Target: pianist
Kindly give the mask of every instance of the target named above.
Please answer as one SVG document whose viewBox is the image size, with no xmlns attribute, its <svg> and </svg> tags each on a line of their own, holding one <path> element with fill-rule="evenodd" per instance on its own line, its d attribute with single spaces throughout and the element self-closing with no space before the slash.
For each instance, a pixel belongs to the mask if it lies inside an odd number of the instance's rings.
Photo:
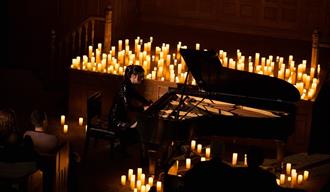
<svg viewBox="0 0 330 192">
<path fill-rule="evenodd" d="M 123 81 L 117 93 L 116 94 L 112 103 L 112 106 L 109 112 L 109 128 L 115 130 L 119 137 L 120 142 L 119 149 L 123 156 L 128 156 L 127 149 L 128 145 L 131 144 L 141 143 L 140 135 L 137 129 L 136 113 L 143 112 L 152 102 L 139 94 L 134 85 L 139 84 L 143 81 L 144 77 L 144 70 L 141 66 L 137 65 L 131 65 L 126 67 Z"/>
</svg>

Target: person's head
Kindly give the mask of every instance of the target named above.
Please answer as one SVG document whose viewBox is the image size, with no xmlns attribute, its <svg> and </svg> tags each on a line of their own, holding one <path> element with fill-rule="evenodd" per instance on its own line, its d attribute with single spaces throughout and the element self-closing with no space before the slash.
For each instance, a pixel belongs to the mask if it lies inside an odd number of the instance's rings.
<svg viewBox="0 0 330 192">
<path fill-rule="evenodd" d="M 38 110 L 34 110 L 33 112 L 32 110 L 31 117 L 31 122 L 35 128 L 37 127 L 41 128 L 46 129 L 48 121 L 47 120 L 47 116 L 45 112 Z"/>
<path fill-rule="evenodd" d="M 138 84 L 142 82 L 144 78 L 144 72 L 145 72 L 142 66 L 136 65 L 130 65 L 125 68 L 125 73 L 124 77 L 126 81 L 130 81 L 133 84 Z"/>
<path fill-rule="evenodd" d="M 3 143 L 14 143 L 17 138 L 16 139 L 17 130 L 16 132 L 15 122 L 16 124 L 15 112 L 11 109 L 1 109 L 0 112 L 0 142 Z"/>
<path fill-rule="evenodd" d="M 247 155 L 247 161 L 248 167 L 258 167 L 263 164 L 264 160 L 264 155 L 263 151 L 259 148 L 255 147 L 251 147 L 248 152 Z"/>
</svg>

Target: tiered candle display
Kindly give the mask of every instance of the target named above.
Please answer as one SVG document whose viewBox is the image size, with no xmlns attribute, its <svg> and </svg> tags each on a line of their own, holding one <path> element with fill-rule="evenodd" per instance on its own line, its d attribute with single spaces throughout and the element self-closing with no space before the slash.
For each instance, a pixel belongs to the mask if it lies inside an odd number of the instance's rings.
<svg viewBox="0 0 330 192">
<path fill-rule="evenodd" d="M 88 55 L 78 56 L 72 59 L 71 69 L 74 69 L 119 75 L 123 75 L 126 66 L 132 64 L 141 65 L 145 70 L 147 79 L 183 83 L 187 74 L 187 68 L 183 59 L 180 54 L 180 48 L 188 48 L 179 41 L 175 50 L 170 49 L 170 45 L 164 43 L 159 46 L 153 45 L 153 37 L 150 37 L 149 41 L 144 41 L 138 37 L 134 41 L 133 49 L 131 47 L 129 39 L 125 39 L 125 45 L 123 45 L 123 41 L 119 39 L 117 46 L 112 46 L 109 52 L 102 52 L 102 43 L 98 44 L 97 48 L 93 48 L 93 46 L 89 46 Z M 218 55 L 223 66 L 228 68 L 266 75 L 282 79 L 296 86 L 300 93 L 303 100 L 310 100 L 314 98 L 317 86 L 319 82 L 320 65 L 317 65 L 317 68 L 307 66 L 307 60 L 302 60 L 301 62 L 295 61 L 291 54 L 286 62 L 284 57 L 269 55 L 268 57 L 262 56 L 258 53 L 255 53 L 254 58 L 251 56 L 246 57 L 238 48 L 235 58 L 229 58 L 227 52 L 223 50 L 219 50 Z M 197 42 L 194 49 L 201 50 L 201 45 Z M 188 84 L 195 84 L 193 77 Z"/>
</svg>

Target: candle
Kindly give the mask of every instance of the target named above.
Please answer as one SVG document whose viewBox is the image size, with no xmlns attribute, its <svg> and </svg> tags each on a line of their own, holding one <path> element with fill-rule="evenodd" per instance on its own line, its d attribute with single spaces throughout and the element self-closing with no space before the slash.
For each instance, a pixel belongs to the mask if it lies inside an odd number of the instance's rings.
<svg viewBox="0 0 330 192">
<path fill-rule="evenodd" d="M 61 121 L 60 119 L 61 125 L 64 125 L 65 121 L 65 115 L 61 115 Z"/>
<path fill-rule="evenodd" d="M 141 188 L 141 180 L 137 180 L 136 185 L 136 187 L 139 191 Z"/>
<path fill-rule="evenodd" d="M 285 174 L 280 174 L 280 185 L 283 185 L 285 182 Z"/>
<path fill-rule="evenodd" d="M 133 173 L 131 176 L 130 182 L 130 186 L 132 190 L 135 188 L 135 176 Z"/>
<path fill-rule="evenodd" d="M 149 191 L 151 187 L 149 184 L 146 184 L 145 187 L 147 192 L 149 192 Z"/>
<path fill-rule="evenodd" d="M 142 169 L 143 168 L 137 168 L 137 179 L 140 180 L 141 179 Z"/>
<path fill-rule="evenodd" d="M 66 134 L 67 134 L 68 130 L 68 125 L 66 123 L 63 127 L 63 133 Z"/>
<path fill-rule="evenodd" d="M 190 158 L 186 158 L 186 169 L 190 169 L 191 167 L 191 159 Z"/>
<path fill-rule="evenodd" d="M 210 147 L 207 147 L 205 150 L 205 156 L 208 160 L 209 159 L 211 154 L 211 150 Z"/>
<path fill-rule="evenodd" d="M 153 177 L 149 177 L 148 180 L 148 184 L 151 186 L 153 186 Z"/>
<path fill-rule="evenodd" d="M 145 185 L 141 185 L 141 192 L 146 192 L 146 186 Z"/>
<path fill-rule="evenodd" d="M 304 178 L 303 176 L 305 182 L 309 177 L 309 171 L 305 170 L 303 173 Z"/>
<path fill-rule="evenodd" d="M 286 166 L 286 174 L 289 175 L 290 175 L 291 171 L 291 163 L 287 163 Z"/>
<path fill-rule="evenodd" d="M 78 123 L 79 121 L 79 126 L 82 126 L 83 124 L 83 117 L 79 117 Z"/>
<path fill-rule="evenodd" d="M 201 161 L 206 161 L 206 158 L 205 157 L 201 157 Z"/>
<path fill-rule="evenodd" d="M 237 161 L 238 153 L 233 153 L 232 156 L 232 164 L 233 166 L 237 165 Z"/>
<path fill-rule="evenodd" d="M 141 175 L 141 184 L 144 185 L 145 183 L 145 174 L 143 172 Z"/>
<path fill-rule="evenodd" d="M 196 50 L 200 50 L 200 44 L 198 43 L 196 43 Z"/>
<path fill-rule="evenodd" d="M 197 147 L 197 153 L 200 154 L 201 154 L 202 150 L 202 144 L 198 144 Z"/>
<path fill-rule="evenodd" d="M 131 179 L 132 174 L 133 176 L 133 169 L 129 169 L 128 172 L 128 179 L 130 182 Z"/>
<path fill-rule="evenodd" d="M 194 151 L 196 147 L 196 140 L 191 140 L 191 150 Z"/>
<path fill-rule="evenodd" d="M 247 166 L 247 154 L 244 154 L 244 166 Z"/>
<path fill-rule="evenodd" d="M 126 185 L 126 175 L 122 175 L 121 178 L 121 183 L 123 186 Z"/>
<path fill-rule="evenodd" d="M 162 188 L 162 184 L 161 181 L 157 181 L 156 186 L 157 192 L 161 192 Z"/>
<path fill-rule="evenodd" d="M 298 177 L 297 183 L 300 184 L 302 184 L 303 179 L 303 175 L 301 174 L 299 174 Z"/>
</svg>

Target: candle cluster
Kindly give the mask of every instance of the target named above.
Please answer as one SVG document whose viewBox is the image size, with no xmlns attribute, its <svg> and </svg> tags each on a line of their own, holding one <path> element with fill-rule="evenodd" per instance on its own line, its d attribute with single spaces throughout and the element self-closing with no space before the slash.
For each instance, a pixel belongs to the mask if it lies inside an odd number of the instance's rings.
<svg viewBox="0 0 330 192">
<path fill-rule="evenodd" d="M 61 115 L 60 118 L 60 125 L 61 125 L 63 129 L 63 133 L 66 134 L 68 133 L 69 127 L 67 123 L 66 122 L 66 117 L 65 115 Z M 83 117 L 79 117 L 78 120 L 78 125 L 82 127 L 84 123 L 82 122 L 84 122 Z M 86 131 L 87 126 L 86 124 L 85 131 Z"/>
<path fill-rule="evenodd" d="M 122 186 L 126 186 L 128 187 L 135 192 L 139 191 L 142 192 L 148 192 L 152 186 L 156 185 L 156 188 L 157 192 L 161 192 L 162 190 L 162 182 L 158 180 L 154 181 L 154 177 L 150 176 L 149 176 L 147 180 L 146 176 L 145 172 L 144 174 L 142 168 L 137 168 L 137 170 L 135 174 L 133 169 L 128 169 L 128 174 L 126 175 L 122 175 L 121 178 L 121 184 Z"/>
<path fill-rule="evenodd" d="M 304 172 L 298 173 L 296 169 L 292 168 L 292 164 L 290 163 L 286 163 L 285 166 L 285 171 L 283 168 L 283 173 L 279 174 L 279 178 L 277 180 L 278 185 L 294 187 L 294 186 L 301 185 L 305 182 L 310 178 L 308 169 L 303 171 Z"/>
<path fill-rule="evenodd" d="M 188 48 L 179 41 L 175 48 L 170 49 L 170 45 L 165 43 L 160 46 L 153 46 L 153 37 L 150 37 L 148 41 L 144 42 L 139 36 L 132 42 L 134 48 L 131 48 L 129 39 L 125 39 L 123 46 L 123 40 L 119 40 L 117 46 L 112 46 L 110 51 L 103 53 L 101 42 L 94 50 L 93 46 L 89 46 L 88 54 L 74 58 L 72 60 L 71 68 L 81 70 L 98 72 L 119 75 L 123 75 L 126 66 L 131 64 L 140 65 L 145 69 L 147 79 L 174 82 L 179 83 L 183 83 L 187 75 L 187 67 L 184 60 L 180 54 L 180 48 Z M 288 61 L 284 61 L 284 57 L 269 55 L 268 58 L 260 56 L 260 53 L 255 53 L 254 59 L 252 56 L 245 57 L 238 48 L 233 59 L 229 57 L 226 51 L 220 49 L 218 55 L 223 66 L 228 68 L 266 75 L 282 79 L 296 86 L 301 95 L 301 99 L 310 100 L 314 98 L 316 89 L 319 82 L 320 66 L 319 64 L 316 69 L 314 66 L 307 68 L 307 59 L 297 65 L 292 55 L 289 54 Z M 200 50 L 200 44 L 196 42 L 195 49 Z M 189 84 L 197 84 L 192 77 Z"/>
</svg>

